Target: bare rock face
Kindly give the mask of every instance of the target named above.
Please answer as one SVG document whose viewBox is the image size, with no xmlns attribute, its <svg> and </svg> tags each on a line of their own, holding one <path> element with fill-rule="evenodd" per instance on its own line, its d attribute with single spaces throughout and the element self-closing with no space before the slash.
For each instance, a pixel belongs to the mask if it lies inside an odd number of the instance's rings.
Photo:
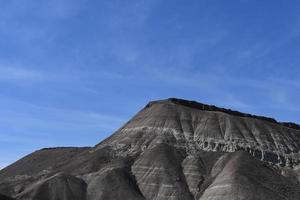
<svg viewBox="0 0 300 200">
<path fill-rule="evenodd" d="M 159 144 L 151 149 L 146 150 L 142 157 L 136 160 L 132 167 L 132 172 L 135 176 L 138 184 L 142 193 L 146 199 L 157 199 L 155 200 L 172 199 L 177 200 L 181 199 L 192 200 L 193 196 L 190 194 L 188 186 L 185 180 L 185 176 L 182 170 L 181 164 L 184 157 L 181 152 L 177 152 L 177 150 L 167 145 Z"/>
<path fill-rule="evenodd" d="M 70 175 L 64 174 L 57 174 L 46 179 L 45 180 L 39 181 L 31 185 L 22 192 L 20 194 L 16 195 L 16 199 L 33 200 L 86 200 L 86 183 L 82 180 Z"/>
<path fill-rule="evenodd" d="M 299 185 L 294 184 L 286 178 L 281 176 L 274 170 L 265 166 L 264 164 L 250 157 L 250 155 L 244 152 L 237 152 L 224 155 L 225 159 L 224 165 L 216 172 L 214 180 L 201 196 L 200 200 L 212 199 L 216 200 L 229 199 L 235 200 L 258 199 L 272 199 L 276 200 L 287 199 L 299 199 L 300 192 Z"/>
<path fill-rule="evenodd" d="M 22 200 L 35 200 L 39 199 L 48 200 L 61 199 L 86 200 L 116 200 L 120 199 L 149 200 L 250 200 L 280 199 L 295 200 L 300 199 L 300 126 L 293 123 L 280 123 L 273 119 L 265 117 L 251 115 L 190 101 L 174 99 L 151 102 L 111 136 L 94 147 L 78 148 L 54 148 L 41 150 L 27 156 L 8 167 L 0 171 L 0 193 Z"/>
<path fill-rule="evenodd" d="M 123 200 L 125 198 L 135 200 L 143 200 L 145 199 L 139 189 L 136 183 L 135 177 L 130 173 L 130 170 L 125 167 L 114 167 L 108 166 L 96 173 L 88 175 L 90 177 L 88 181 L 87 179 L 88 185 L 87 191 L 88 193 L 88 199 L 98 200 L 107 199 Z"/>
</svg>

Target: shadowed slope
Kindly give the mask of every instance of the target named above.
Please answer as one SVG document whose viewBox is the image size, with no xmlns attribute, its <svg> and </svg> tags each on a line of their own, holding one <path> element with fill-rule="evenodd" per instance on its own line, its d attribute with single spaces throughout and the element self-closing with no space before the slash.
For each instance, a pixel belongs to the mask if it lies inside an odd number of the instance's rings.
<svg viewBox="0 0 300 200">
<path fill-rule="evenodd" d="M 212 171 L 211 175 L 216 177 L 212 183 L 205 191 L 199 200 L 206 200 L 210 199 L 219 200 L 227 199 L 236 200 L 247 200 L 253 199 L 258 200 L 269 199 L 280 200 L 284 199 L 297 200 L 300 196 L 300 189 L 299 185 L 295 184 L 287 178 L 282 176 L 277 171 L 254 159 L 248 154 L 244 152 L 236 152 L 225 155 L 216 163 Z"/>
<path fill-rule="evenodd" d="M 189 191 L 188 187 L 185 180 L 185 177 L 182 171 L 181 163 L 185 156 L 182 152 L 178 151 L 171 146 L 162 144 L 158 144 L 158 145 L 148 150 L 140 157 L 136 160 L 132 167 L 132 173 L 136 176 L 137 182 L 142 192 L 146 199 L 161 200 L 169 198 L 175 200 L 183 199 L 188 200 L 192 200 L 193 198 Z"/>
<path fill-rule="evenodd" d="M 31 185 L 24 191 L 16 196 L 17 199 L 30 200 L 86 200 L 86 183 L 80 179 L 70 175 L 64 174 L 57 174 L 53 176 L 44 180 L 38 182 Z"/>
<path fill-rule="evenodd" d="M 125 199 L 138 200 L 145 200 L 145 199 L 139 190 L 137 186 L 135 181 L 135 177 L 131 175 L 130 170 L 125 168 L 105 168 L 95 174 L 93 174 L 93 178 L 89 181 L 88 192 L 88 199 L 98 200 L 107 199 L 121 200 Z"/>
</svg>

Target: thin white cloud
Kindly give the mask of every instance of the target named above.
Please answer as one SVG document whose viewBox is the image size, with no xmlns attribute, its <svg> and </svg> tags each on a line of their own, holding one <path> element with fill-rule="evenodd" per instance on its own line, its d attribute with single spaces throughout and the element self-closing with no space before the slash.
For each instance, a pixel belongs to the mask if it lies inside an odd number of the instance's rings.
<svg viewBox="0 0 300 200">
<path fill-rule="evenodd" d="M 245 98 L 240 98 L 242 94 L 238 96 L 233 96 L 237 93 L 231 90 L 238 88 L 246 90 L 259 98 L 266 99 L 262 102 L 269 102 L 269 104 L 263 104 L 265 108 L 273 109 L 285 107 L 291 110 L 297 110 L 299 109 L 292 105 L 291 99 L 299 89 L 300 86 L 298 81 L 290 80 L 280 77 L 271 77 L 263 79 L 260 79 L 248 77 L 234 77 L 229 74 L 211 73 L 195 73 L 179 70 L 181 69 L 176 68 L 168 70 L 166 69 L 152 68 L 148 70 L 148 76 L 161 83 L 165 83 L 182 88 L 185 87 L 194 88 L 196 93 L 203 92 L 207 94 L 213 94 L 213 96 L 218 95 L 218 100 L 212 103 L 218 103 L 216 104 L 233 107 L 236 109 L 244 109 L 251 112 L 254 108 L 259 106 L 252 103 Z"/>
<path fill-rule="evenodd" d="M 0 81 L 40 81 L 45 79 L 47 77 L 41 72 L 24 68 L 0 66 Z"/>
<path fill-rule="evenodd" d="M 87 1 L 82 1 L 64 0 L 52 0 L 50 1 L 46 1 L 46 2 L 43 6 L 43 11 L 46 11 L 47 14 L 52 17 L 59 18 L 66 18 L 74 16 L 80 9 L 84 7 L 84 3 Z"/>
<path fill-rule="evenodd" d="M 166 83 L 175 86 L 185 87 L 196 88 L 200 88 L 204 90 L 213 90 L 211 89 L 217 90 L 219 82 L 219 78 L 215 75 L 214 74 L 202 73 L 190 73 L 180 70 L 177 68 L 173 68 L 163 69 L 163 67 L 161 68 L 147 68 L 146 71 L 147 77 L 143 77 L 144 79 L 148 78 L 153 79 L 162 83 Z"/>
<path fill-rule="evenodd" d="M 9 98 L 2 97 L 0 100 L 0 108 L 1 112 L 0 119 L 0 146 L 14 146 L 16 150 L 20 147 L 28 148 L 28 153 L 43 147 L 60 146 L 90 146 L 97 143 L 119 128 L 119 127 L 127 121 L 120 117 L 97 112 L 57 108 L 37 105 Z M 4 167 L 21 157 L 19 153 L 13 156 L 2 155 L 0 150 L 0 168 Z"/>
<path fill-rule="evenodd" d="M 40 136 L 39 138 L 35 137 L 21 136 L 16 136 L 15 134 L 9 133 L 4 133 L 0 132 L 0 143 L 7 143 L 20 144 L 24 145 L 25 144 L 31 144 L 29 145 L 36 144 L 45 144 L 45 142 L 52 144 L 50 143 L 54 141 L 52 141 L 46 140 Z"/>
<path fill-rule="evenodd" d="M 80 71 L 68 72 L 69 71 L 59 70 L 39 70 L 39 68 L 35 66 L 34 68 L 32 67 L 28 68 L 23 66 L 19 64 L 9 63 L 11 64 L 1 64 L 1 61 L 0 64 L 0 81 L 4 82 L 19 83 L 28 83 L 45 81 L 50 82 L 61 82 L 59 83 L 66 82 L 78 82 L 86 77 L 80 74 Z"/>
<path fill-rule="evenodd" d="M 13 105 L 14 109 L 5 107 L 1 108 L 2 112 L 0 119 L 0 123 L 7 126 L 11 128 L 13 127 L 13 131 L 20 133 L 26 133 L 26 131 L 30 131 L 35 130 L 37 135 L 42 135 L 46 133 L 52 132 L 51 134 L 57 132 L 65 132 L 65 133 L 76 130 L 76 134 L 93 134 L 105 131 L 106 134 L 111 133 L 121 126 L 126 120 L 122 118 L 110 115 L 95 112 L 75 110 L 63 109 L 54 108 L 35 105 L 23 102 L 10 99 L 6 99 L 11 103 L 5 103 L 5 100 L 2 99 L 2 104 Z M 0 135 L 6 135 L 6 134 L 0 132 Z M 18 123 L 18 126 L 13 125 Z M 28 134 L 34 134 L 33 132 Z M 9 138 L 10 140 L 14 138 Z"/>
<path fill-rule="evenodd" d="M 233 95 L 229 94 L 227 95 L 225 95 L 225 97 L 221 99 L 221 100 L 218 104 L 226 107 L 230 107 L 234 109 L 244 109 L 251 110 L 251 108 L 253 108 L 251 105 L 241 100 Z"/>
</svg>

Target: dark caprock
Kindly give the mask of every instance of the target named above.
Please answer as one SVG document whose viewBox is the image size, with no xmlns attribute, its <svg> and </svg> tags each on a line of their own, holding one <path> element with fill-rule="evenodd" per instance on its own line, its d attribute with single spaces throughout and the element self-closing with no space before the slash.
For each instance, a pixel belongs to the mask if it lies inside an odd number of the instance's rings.
<svg viewBox="0 0 300 200">
<path fill-rule="evenodd" d="M 268 199 L 277 200 L 300 200 L 300 130 L 299 125 L 292 123 L 281 123 L 271 118 L 252 115 L 186 100 L 172 98 L 168 99 L 150 102 L 128 122 L 108 138 L 95 146 L 78 148 L 74 147 L 41 149 L 29 155 L 0 171 L 0 193 L 21 200 L 122 200 L 126 199 L 135 200 L 210 200 L 264 200 Z"/>
</svg>

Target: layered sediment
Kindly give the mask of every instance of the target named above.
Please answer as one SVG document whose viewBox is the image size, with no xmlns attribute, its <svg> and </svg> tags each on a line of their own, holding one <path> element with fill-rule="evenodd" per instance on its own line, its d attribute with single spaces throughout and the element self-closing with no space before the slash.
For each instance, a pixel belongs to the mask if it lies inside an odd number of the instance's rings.
<svg viewBox="0 0 300 200">
<path fill-rule="evenodd" d="M 214 107 L 187 101 L 174 99 L 159 101 L 150 103 L 121 129 L 113 136 L 107 140 L 104 144 L 114 144 L 118 140 L 118 147 L 129 145 L 126 140 L 130 141 L 131 149 L 135 149 L 135 145 L 144 147 L 147 146 L 147 142 L 166 142 L 176 146 L 180 146 L 187 149 L 187 151 L 198 151 L 196 150 L 231 152 L 242 150 L 246 151 L 260 160 L 276 165 L 293 167 L 300 164 L 300 131 L 295 124 L 296 129 L 285 125 L 290 123 L 280 123 L 273 119 L 265 117 L 255 116 L 238 112 Z M 131 142 L 137 140 L 136 144 Z M 145 144 L 140 143 L 145 140 Z M 145 135 L 140 133 L 146 133 Z"/>
</svg>

